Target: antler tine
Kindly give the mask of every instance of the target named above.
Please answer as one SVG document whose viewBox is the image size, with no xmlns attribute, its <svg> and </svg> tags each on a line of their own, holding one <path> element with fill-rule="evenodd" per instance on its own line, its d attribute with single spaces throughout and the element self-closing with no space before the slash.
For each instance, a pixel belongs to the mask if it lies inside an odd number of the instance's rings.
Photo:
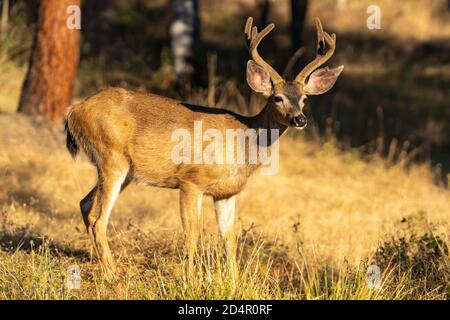
<svg viewBox="0 0 450 320">
<path fill-rule="evenodd" d="M 246 22 L 244 31 L 245 37 L 247 44 L 247 46 L 249 46 L 251 38 L 252 27 L 253 19 L 252 17 L 249 17 Z"/>
<path fill-rule="evenodd" d="M 317 40 L 317 55 L 315 59 L 311 62 L 296 76 L 295 81 L 301 84 L 305 83 L 307 77 L 316 69 L 328 61 L 334 53 L 336 44 L 336 37 L 335 33 L 330 36 L 327 32 L 323 31 L 323 27 L 321 22 L 319 18 L 316 18 Z M 325 42 L 329 45 L 329 49 L 325 54 Z"/>
<path fill-rule="evenodd" d="M 317 50 L 316 55 L 324 55 L 325 53 L 325 47 L 324 32 L 322 24 L 320 20 L 321 19 L 316 18 L 316 22 L 317 38 Z"/>
<path fill-rule="evenodd" d="M 257 27 L 253 25 L 253 18 L 249 17 L 246 22 L 245 26 L 244 31 L 249 52 L 253 60 L 262 67 L 268 72 L 271 78 L 273 83 L 279 83 L 284 81 L 282 77 L 258 54 L 257 48 L 262 39 L 269 33 L 273 30 L 275 26 L 273 23 L 264 28 L 261 32 L 258 33 Z"/>
</svg>

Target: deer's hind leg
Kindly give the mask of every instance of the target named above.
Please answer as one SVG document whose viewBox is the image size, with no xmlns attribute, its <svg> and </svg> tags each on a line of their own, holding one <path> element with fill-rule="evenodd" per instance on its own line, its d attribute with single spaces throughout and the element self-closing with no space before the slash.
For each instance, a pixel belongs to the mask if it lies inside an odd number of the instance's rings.
<svg viewBox="0 0 450 320">
<path fill-rule="evenodd" d="M 194 270 L 194 258 L 197 248 L 197 244 L 201 229 L 202 207 L 203 192 L 202 192 L 195 186 L 191 184 L 184 184 L 180 189 L 180 210 L 182 223 L 185 234 L 185 241 L 188 261 L 186 271 L 188 277 L 191 278 Z"/>
<path fill-rule="evenodd" d="M 110 157 L 102 163 L 102 166 L 98 168 L 98 183 L 80 203 L 83 218 L 90 239 L 103 270 L 108 277 L 113 277 L 116 270 L 115 264 L 108 244 L 106 234 L 109 217 L 115 202 L 121 190 L 123 190 L 130 181 L 129 170 L 129 165 L 124 156 L 116 156 Z"/>
</svg>

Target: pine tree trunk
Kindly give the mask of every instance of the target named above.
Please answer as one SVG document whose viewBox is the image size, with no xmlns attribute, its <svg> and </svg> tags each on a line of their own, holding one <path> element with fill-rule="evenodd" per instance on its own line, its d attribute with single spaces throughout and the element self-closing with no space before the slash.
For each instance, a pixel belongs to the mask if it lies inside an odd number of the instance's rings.
<svg viewBox="0 0 450 320">
<path fill-rule="evenodd" d="M 79 40 L 80 34 L 79 30 L 68 28 L 67 21 L 69 14 L 66 9 L 71 5 L 81 6 L 81 0 L 41 0 L 39 9 L 37 30 L 29 65 L 28 72 L 22 90 L 18 111 L 29 114 L 40 114 L 48 118 L 57 120 L 63 118 L 66 109 L 71 103 L 79 57 Z"/>
</svg>

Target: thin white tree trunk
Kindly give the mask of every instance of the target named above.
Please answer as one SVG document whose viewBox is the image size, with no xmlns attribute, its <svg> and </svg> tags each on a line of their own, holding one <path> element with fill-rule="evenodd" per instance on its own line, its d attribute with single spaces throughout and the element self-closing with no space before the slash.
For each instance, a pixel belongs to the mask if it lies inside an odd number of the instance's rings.
<svg viewBox="0 0 450 320">
<path fill-rule="evenodd" d="M 2 13 L 0 25 L 1 33 L 3 35 L 5 35 L 7 31 L 8 23 L 9 4 L 9 0 L 3 0 L 2 3 Z"/>
<path fill-rule="evenodd" d="M 195 71 L 193 63 L 195 57 L 194 56 L 194 49 L 196 41 L 195 37 L 197 32 L 196 19 L 197 15 L 196 8 L 196 0 L 173 0 L 174 19 L 170 28 L 171 44 L 173 55 L 175 72 L 178 78 L 183 81 L 186 80 L 190 81 Z"/>
</svg>

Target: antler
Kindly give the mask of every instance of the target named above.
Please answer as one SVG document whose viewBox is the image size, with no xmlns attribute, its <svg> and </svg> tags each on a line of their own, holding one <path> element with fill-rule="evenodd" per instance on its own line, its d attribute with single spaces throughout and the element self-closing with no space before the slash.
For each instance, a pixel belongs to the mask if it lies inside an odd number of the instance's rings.
<svg viewBox="0 0 450 320">
<path fill-rule="evenodd" d="M 266 70 L 269 74 L 271 79 L 274 84 L 279 83 L 284 81 L 282 77 L 258 54 L 257 48 L 260 42 L 275 26 L 273 23 L 264 28 L 261 32 L 258 33 L 256 25 L 252 27 L 253 23 L 253 18 L 249 17 L 246 22 L 244 31 L 248 49 L 252 58 L 255 62 Z"/>
<path fill-rule="evenodd" d="M 316 58 L 305 67 L 296 77 L 294 81 L 302 85 L 305 84 L 306 78 L 315 70 L 329 60 L 334 53 L 336 45 L 336 36 L 334 33 L 330 36 L 327 32 L 324 32 L 320 19 L 316 17 L 317 39 L 318 37 L 317 50 L 317 54 Z M 329 45 L 329 49 L 325 54 L 325 42 Z"/>
</svg>

